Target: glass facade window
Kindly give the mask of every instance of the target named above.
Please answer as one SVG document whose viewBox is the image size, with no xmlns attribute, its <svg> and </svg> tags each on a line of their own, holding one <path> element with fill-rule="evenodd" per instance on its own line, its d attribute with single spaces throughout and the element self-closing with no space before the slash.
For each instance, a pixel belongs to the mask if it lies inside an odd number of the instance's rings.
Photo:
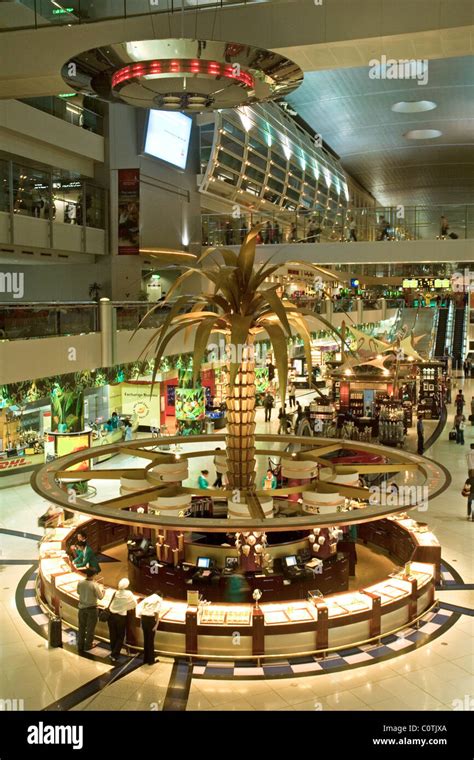
<svg viewBox="0 0 474 760">
<path fill-rule="evenodd" d="M 221 147 L 228 151 L 237 155 L 238 156 L 243 156 L 244 152 L 244 145 L 239 143 L 236 141 L 225 135 L 222 135 L 220 142 Z"/>
<path fill-rule="evenodd" d="M 9 169 L 9 165 L 7 161 L 0 160 L 0 212 L 9 212 L 10 208 L 10 196 Z"/>
<path fill-rule="evenodd" d="M 264 171 L 266 170 L 267 163 L 266 159 L 263 158 L 259 156 L 254 153 L 249 151 L 248 156 L 248 161 L 258 167 Z"/>
<path fill-rule="evenodd" d="M 15 214 L 30 216 L 37 218 L 49 219 L 49 207 L 51 194 L 50 173 L 17 164 L 13 164 L 13 206 Z"/>
<path fill-rule="evenodd" d="M 272 176 L 284 181 L 286 176 L 284 171 L 277 167 L 274 164 L 270 166 L 270 172 Z"/>
<path fill-rule="evenodd" d="M 229 121 L 224 118 L 222 122 L 223 126 L 224 131 L 225 130 L 230 134 L 237 138 L 240 142 L 245 143 L 245 135 L 243 131 L 239 129 L 236 125 Z"/>
<path fill-rule="evenodd" d="M 274 151 L 272 151 L 271 154 L 271 160 L 276 164 L 280 166 L 285 170 L 286 170 L 287 163 L 285 158 L 284 158 Z"/>
<path fill-rule="evenodd" d="M 86 226 L 92 228 L 105 229 L 105 214 L 104 191 L 100 188 L 95 187 L 85 182 L 85 202 Z"/>
<path fill-rule="evenodd" d="M 218 154 L 218 160 L 219 164 L 223 164 L 228 167 L 234 170 L 238 173 L 240 173 L 242 163 L 239 159 L 232 156 L 228 154 L 221 150 Z"/>
</svg>

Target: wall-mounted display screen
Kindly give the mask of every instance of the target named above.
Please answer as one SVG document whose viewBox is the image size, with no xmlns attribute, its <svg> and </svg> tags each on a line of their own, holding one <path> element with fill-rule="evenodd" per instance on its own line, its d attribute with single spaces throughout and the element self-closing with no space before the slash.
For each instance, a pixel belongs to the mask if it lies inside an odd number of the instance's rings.
<svg viewBox="0 0 474 760">
<path fill-rule="evenodd" d="M 184 169 L 186 165 L 191 132 L 192 119 L 181 112 L 168 112 L 150 109 L 145 138 L 144 153 L 160 159 L 180 168 Z"/>
</svg>

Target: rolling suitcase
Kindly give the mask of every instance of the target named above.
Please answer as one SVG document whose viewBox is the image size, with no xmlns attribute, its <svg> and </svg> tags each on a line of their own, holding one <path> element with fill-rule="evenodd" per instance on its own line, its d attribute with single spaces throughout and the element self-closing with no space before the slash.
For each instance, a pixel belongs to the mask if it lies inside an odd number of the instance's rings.
<svg viewBox="0 0 474 760">
<path fill-rule="evenodd" d="M 50 648 L 55 648 L 62 647 L 62 634 L 61 619 L 57 617 L 50 617 L 48 625 L 48 643 Z"/>
</svg>

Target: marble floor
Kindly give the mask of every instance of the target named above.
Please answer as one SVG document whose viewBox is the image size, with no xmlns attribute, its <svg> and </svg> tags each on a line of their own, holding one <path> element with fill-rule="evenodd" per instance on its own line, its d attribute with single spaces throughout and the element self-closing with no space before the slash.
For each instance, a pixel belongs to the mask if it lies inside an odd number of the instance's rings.
<svg viewBox="0 0 474 760">
<path fill-rule="evenodd" d="M 440 635 L 417 649 L 396 657 L 336 672 L 285 678 L 234 679 L 197 677 L 184 663 L 163 660 L 153 666 L 133 667 L 115 677 L 110 664 L 97 658 L 80 658 L 70 649 L 48 649 L 46 640 L 26 623 L 18 609 L 17 589 L 37 559 L 37 542 L 42 532 L 37 526 L 37 520 L 48 505 L 26 485 L 0 490 L 0 600 L 2 619 L 0 630 L 0 699 L 22 699 L 24 709 L 124 710 L 287 711 L 352 710 L 375 711 L 473 709 L 474 621 L 473 523 L 466 520 L 466 500 L 460 494 L 467 472 L 465 455 L 474 439 L 474 427 L 467 427 L 465 447 L 447 441 L 454 411 L 451 404 L 449 421 L 442 436 L 425 455 L 447 467 L 451 481 L 448 489 L 430 501 L 422 517 L 436 534 L 443 548 L 443 560 L 461 576 L 464 583 L 438 593 L 439 599 L 457 611 L 456 621 Z M 275 410 L 270 424 L 263 421 L 263 410 L 257 410 L 257 432 L 277 432 L 278 424 Z M 464 391 L 468 409 L 474 390 L 474 381 L 459 378 L 455 381 Z M 116 457 L 107 467 L 124 465 L 127 459 Z M 109 675 L 112 679 L 105 688 L 97 687 Z M 301 392 L 301 401 L 307 404 L 311 396 Z M 213 476 L 212 453 L 209 457 L 209 476 Z"/>
</svg>

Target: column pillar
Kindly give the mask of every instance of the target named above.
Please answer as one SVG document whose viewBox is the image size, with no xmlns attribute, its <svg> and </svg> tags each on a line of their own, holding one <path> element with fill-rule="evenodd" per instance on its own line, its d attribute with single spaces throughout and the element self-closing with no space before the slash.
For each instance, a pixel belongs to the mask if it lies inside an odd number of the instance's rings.
<svg viewBox="0 0 474 760">
<path fill-rule="evenodd" d="M 114 366 L 115 361 L 115 342 L 114 313 L 111 301 L 107 298 L 101 298 L 99 307 L 100 311 L 101 350 L 101 366 L 106 367 Z"/>
</svg>

